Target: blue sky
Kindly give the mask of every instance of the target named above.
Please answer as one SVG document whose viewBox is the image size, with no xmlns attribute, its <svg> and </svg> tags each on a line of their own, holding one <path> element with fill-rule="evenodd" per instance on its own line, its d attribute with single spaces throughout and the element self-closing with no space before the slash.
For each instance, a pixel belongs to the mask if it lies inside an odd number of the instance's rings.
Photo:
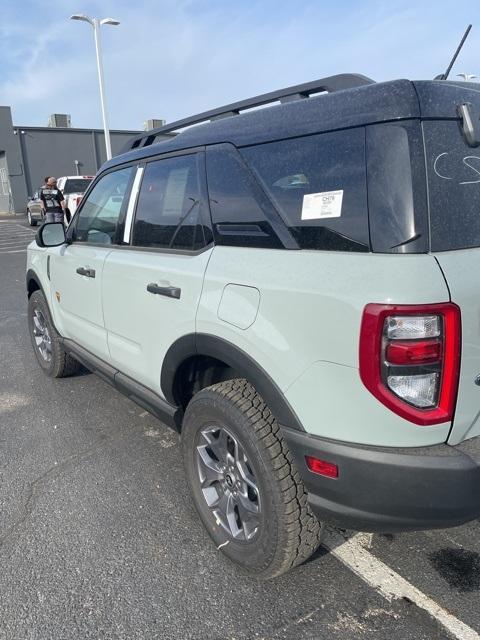
<svg viewBox="0 0 480 640">
<path fill-rule="evenodd" d="M 365 0 L 361 1 L 281 0 L 135 0 L 0 0 L 0 104 L 12 106 L 14 124 L 46 126 L 49 113 L 71 113 L 73 126 L 100 127 L 101 122 L 92 28 L 87 24 L 67 20 L 72 13 L 85 13 L 93 16 L 118 18 L 122 25 L 102 28 L 104 62 L 109 119 L 111 128 L 140 128 L 147 118 L 164 118 L 169 121 L 264 92 L 342 72 L 360 72 L 378 81 L 402 77 L 415 79 L 431 78 L 444 71 L 468 23 L 475 25 L 452 73 L 465 72 L 480 74 L 480 1 L 468 0 L 427 2 Z"/>
</svg>

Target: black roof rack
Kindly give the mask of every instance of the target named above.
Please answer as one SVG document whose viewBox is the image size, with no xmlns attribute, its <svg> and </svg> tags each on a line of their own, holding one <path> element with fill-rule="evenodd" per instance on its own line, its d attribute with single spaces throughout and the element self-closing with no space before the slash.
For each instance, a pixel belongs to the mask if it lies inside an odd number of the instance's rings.
<svg viewBox="0 0 480 640">
<path fill-rule="evenodd" d="M 289 87 L 257 96 L 198 114 L 148 131 L 129 140 L 123 149 L 122 153 L 138 148 L 151 145 L 159 135 L 170 134 L 176 130 L 200 123 L 237 115 L 242 111 L 275 102 L 288 102 L 307 98 L 313 94 L 324 92 L 329 93 L 375 83 L 371 79 L 360 74 L 339 74 L 314 81 Z"/>
</svg>

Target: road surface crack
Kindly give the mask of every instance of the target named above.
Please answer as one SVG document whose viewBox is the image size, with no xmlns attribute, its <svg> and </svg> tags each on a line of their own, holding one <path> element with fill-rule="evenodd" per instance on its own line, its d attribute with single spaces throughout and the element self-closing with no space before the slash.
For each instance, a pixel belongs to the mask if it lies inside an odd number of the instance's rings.
<svg viewBox="0 0 480 640">
<path fill-rule="evenodd" d="M 95 443 L 86 449 L 77 453 L 70 455 L 60 462 L 56 463 L 35 479 L 28 484 L 27 496 L 22 508 L 22 513 L 7 530 L 3 536 L 0 536 L 0 552 L 6 546 L 19 531 L 22 526 L 31 515 L 35 507 L 37 500 L 40 495 L 41 486 L 48 480 L 59 477 L 65 471 L 69 468 L 73 469 L 82 461 L 90 455 L 94 453 L 112 438 L 105 437 Z"/>
</svg>

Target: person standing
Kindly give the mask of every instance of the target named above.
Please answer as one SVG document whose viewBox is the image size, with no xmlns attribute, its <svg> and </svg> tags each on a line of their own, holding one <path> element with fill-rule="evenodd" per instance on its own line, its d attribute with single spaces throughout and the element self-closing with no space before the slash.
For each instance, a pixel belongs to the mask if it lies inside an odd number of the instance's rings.
<svg viewBox="0 0 480 640">
<path fill-rule="evenodd" d="M 45 186 L 40 189 L 40 198 L 42 202 L 42 207 L 45 217 L 45 222 L 62 222 L 63 224 L 64 219 L 66 202 L 65 202 L 63 194 L 57 187 L 57 183 L 55 177 L 49 177 Z"/>
</svg>

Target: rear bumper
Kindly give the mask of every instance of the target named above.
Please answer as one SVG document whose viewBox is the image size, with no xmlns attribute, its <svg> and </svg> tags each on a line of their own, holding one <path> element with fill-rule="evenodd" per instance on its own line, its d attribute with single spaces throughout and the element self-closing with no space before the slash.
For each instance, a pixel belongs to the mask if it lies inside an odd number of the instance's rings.
<svg viewBox="0 0 480 640">
<path fill-rule="evenodd" d="M 480 516 L 480 437 L 472 439 L 454 447 L 445 444 L 414 449 L 376 448 L 323 439 L 300 432 L 282 428 L 282 432 L 289 446 L 308 493 L 309 504 L 320 520 L 345 528 L 367 531 L 391 532 L 451 527 L 465 523 Z M 339 471 L 338 478 L 333 479 L 312 473 L 306 466 L 305 455 L 309 455 L 337 464 Z"/>
<path fill-rule="evenodd" d="M 43 220 L 43 216 L 41 211 L 30 211 L 30 215 L 32 220 L 36 220 L 40 221 Z"/>
</svg>

